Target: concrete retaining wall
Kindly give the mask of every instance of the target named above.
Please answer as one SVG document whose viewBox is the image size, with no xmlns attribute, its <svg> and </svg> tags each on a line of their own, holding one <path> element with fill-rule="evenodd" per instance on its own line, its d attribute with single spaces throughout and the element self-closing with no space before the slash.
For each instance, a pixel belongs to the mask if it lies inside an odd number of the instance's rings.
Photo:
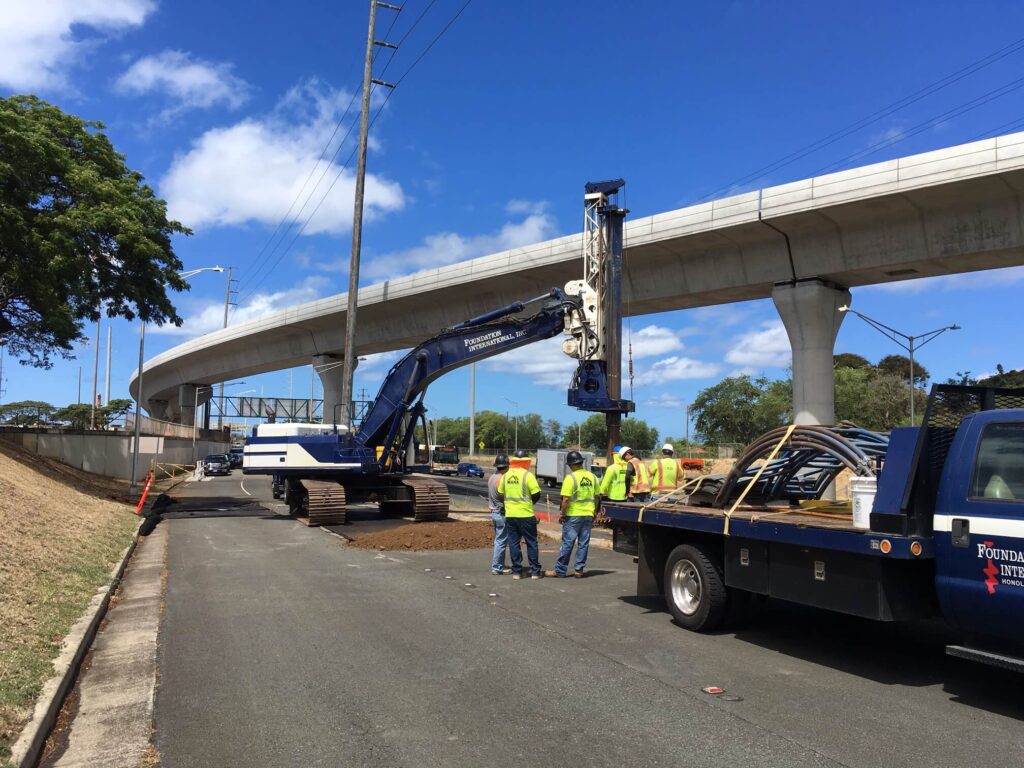
<svg viewBox="0 0 1024 768">
<path fill-rule="evenodd" d="M 130 479 L 134 444 L 134 435 L 109 432 L 59 432 L 30 430 L 0 427 L 0 439 L 13 443 L 33 453 L 55 459 L 87 472 L 120 479 Z M 193 445 L 190 439 L 171 437 L 156 437 L 142 436 L 139 445 L 139 476 L 143 476 L 153 461 L 160 463 L 193 464 Z M 199 440 L 195 443 L 195 456 L 201 458 L 210 453 L 226 453 L 231 443 Z"/>
</svg>

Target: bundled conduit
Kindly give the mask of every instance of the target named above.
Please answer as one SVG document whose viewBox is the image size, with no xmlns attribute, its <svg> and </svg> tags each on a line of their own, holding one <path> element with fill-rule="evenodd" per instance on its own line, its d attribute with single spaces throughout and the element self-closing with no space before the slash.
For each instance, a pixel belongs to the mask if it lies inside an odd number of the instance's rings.
<svg viewBox="0 0 1024 768">
<path fill-rule="evenodd" d="M 708 478 L 700 489 L 690 497 L 690 503 L 704 504 L 723 509 L 743 493 L 750 502 L 764 504 L 787 501 L 794 504 L 802 500 L 819 499 L 840 472 L 847 469 L 859 476 L 874 476 L 879 462 L 884 456 L 888 442 L 888 436 L 853 427 L 796 426 L 776 428 L 758 437 L 746 448 L 728 475 L 723 478 Z M 791 429 L 791 434 L 773 459 L 762 467 L 762 460 L 776 449 Z M 745 490 L 750 483 L 755 483 L 745 494 Z"/>
</svg>

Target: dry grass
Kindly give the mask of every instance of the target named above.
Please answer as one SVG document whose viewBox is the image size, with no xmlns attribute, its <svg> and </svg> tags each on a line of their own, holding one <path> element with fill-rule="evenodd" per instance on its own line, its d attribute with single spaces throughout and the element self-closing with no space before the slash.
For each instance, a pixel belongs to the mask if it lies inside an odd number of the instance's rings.
<svg viewBox="0 0 1024 768">
<path fill-rule="evenodd" d="M 0 441 L 0 762 L 8 756 L 10 747 L 27 720 L 42 683 L 52 674 L 52 659 L 57 655 L 63 638 L 81 614 L 98 587 L 106 583 L 110 572 L 130 540 L 137 521 L 130 506 L 105 498 L 122 492 L 126 484 L 89 474 L 35 456 Z"/>
</svg>

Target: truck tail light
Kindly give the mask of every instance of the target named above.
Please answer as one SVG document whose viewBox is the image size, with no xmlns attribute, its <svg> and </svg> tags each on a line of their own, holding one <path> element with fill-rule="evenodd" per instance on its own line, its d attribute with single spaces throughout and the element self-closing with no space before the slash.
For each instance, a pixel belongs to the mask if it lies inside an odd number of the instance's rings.
<svg viewBox="0 0 1024 768">
<path fill-rule="evenodd" d="M 879 546 L 880 551 L 884 554 L 888 554 L 892 551 L 892 546 L 891 542 L 887 539 L 882 539 Z"/>
<path fill-rule="evenodd" d="M 923 548 L 920 542 L 915 541 L 910 544 L 910 551 L 915 557 L 921 555 Z"/>
</svg>

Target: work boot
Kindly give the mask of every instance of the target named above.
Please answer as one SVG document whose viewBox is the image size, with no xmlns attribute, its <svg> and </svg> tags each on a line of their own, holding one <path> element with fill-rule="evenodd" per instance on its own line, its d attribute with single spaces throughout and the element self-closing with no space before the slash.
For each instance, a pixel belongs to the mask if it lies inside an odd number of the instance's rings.
<svg viewBox="0 0 1024 768">
<path fill-rule="evenodd" d="M 584 570 L 577 570 L 573 572 L 573 576 L 576 578 L 582 578 L 586 575 Z"/>
<path fill-rule="evenodd" d="M 544 574 L 543 573 L 533 574 L 530 576 L 531 580 L 537 580 L 541 579 Z"/>
<path fill-rule="evenodd" d="M 550 577 L 565 578 L 565 574 L 559 574 L 553 570 L 547 570 L 542 573 L 546 577 Z"/>
<path fill-rule="evenodd" d="M 522 578 L 522 574 L 520 572 L 516 572 L 512 574 L 512 579 L 515 580 L 519 580 Z"/>
</svg>

